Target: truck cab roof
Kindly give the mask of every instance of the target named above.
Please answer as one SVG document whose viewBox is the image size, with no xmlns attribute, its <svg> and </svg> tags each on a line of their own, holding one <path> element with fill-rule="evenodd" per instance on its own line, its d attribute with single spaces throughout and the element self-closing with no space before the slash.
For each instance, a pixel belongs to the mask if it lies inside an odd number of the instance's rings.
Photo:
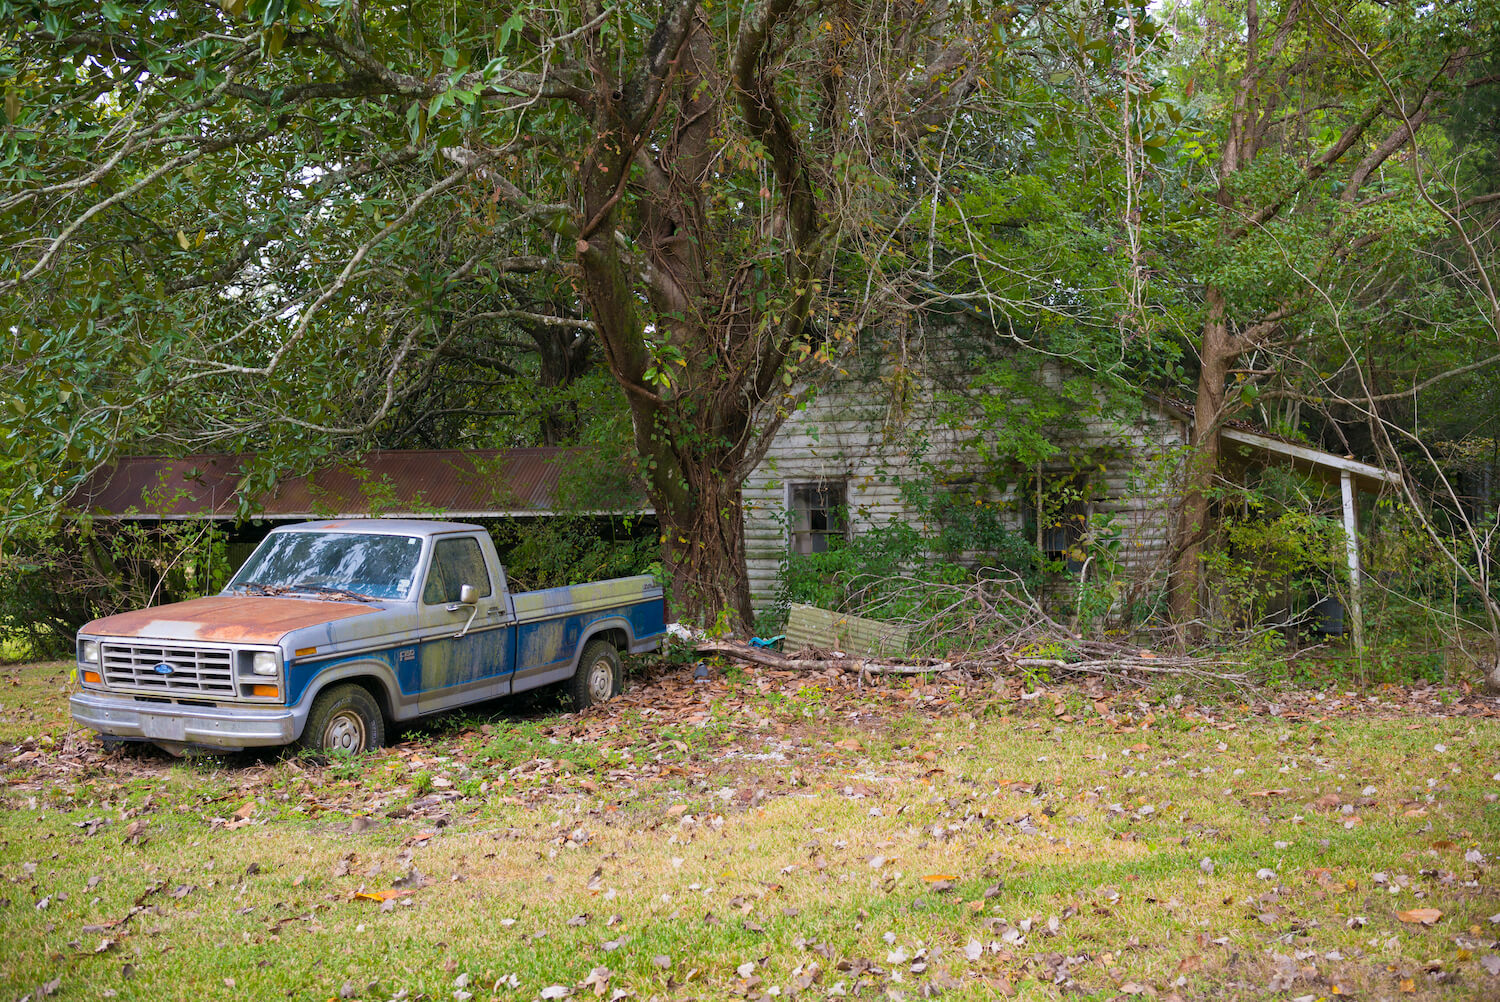
<svg viewBox="0 0 1500 1002">
<path fill-rule="evenodd" d="M 280 526 L 272 531 L 279 533 L 300 532 L 342 532 L 384 534 L 410 536 L 428 536 L 459 532 L 485 532 L 484 528 L 476 524 L 455 522 L 392 518 L 347 518 Z"/>
</svg>

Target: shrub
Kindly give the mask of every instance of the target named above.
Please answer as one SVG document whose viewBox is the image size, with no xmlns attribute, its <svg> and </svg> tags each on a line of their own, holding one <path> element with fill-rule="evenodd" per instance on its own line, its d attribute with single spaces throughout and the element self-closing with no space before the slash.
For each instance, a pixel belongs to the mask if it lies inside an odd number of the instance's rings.
<svg viewBox="0 0 1500 1002">
<path fill-rule="evenodd" d="M 511 591 L 535 590 L 650 572 L 660 556 L 655 533 L 635 521 L 621 526 L 611 521 L 578 515 L 524 521 L 510 519 L 491 528 L 491 534 L 506 570 Z"/>
<path fill-rule="evenodd" d="M 133 523 L 99 523 L 82 518 L 55 528 L 28 528 L 12 533 L 0 558 L 0 634 L 21 646 L 23 655 L 31 657 L 61 656 L 72 649 L 77 630 L 91 619 L 125 610 L 210 594 L 221 589 L 228 575 L 224 535 L 210 522 L 189 521 L 152 526 Z"/>
</svg>

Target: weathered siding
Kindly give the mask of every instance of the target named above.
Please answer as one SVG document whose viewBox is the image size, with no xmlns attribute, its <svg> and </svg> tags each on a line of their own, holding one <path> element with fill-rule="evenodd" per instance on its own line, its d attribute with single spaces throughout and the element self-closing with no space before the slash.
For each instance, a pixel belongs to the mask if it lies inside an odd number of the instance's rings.
<svg viewBox="0 0 1500 1002">
<path fill-rule="evenodd" d="M 962 360 L 955 357 L 926 363 L 929 371 L 905 371 L 901 380 L 883 352 L 867 346 L 864 354 L 786 420 L 763 459 L 743 485 L 747 561 L 753 605 L 760 611 L 774 603 L 780 566 L 789 548 L 787 484 L 833 479 L 847 481 L 850 528 L 856 534 L 895 519 L 914 518 L 902 498 L 900 483 L 936 466 L 951 474 L 981 473 L 979 461 L 961 440 L 964 436 L 939 425 L 937 392 L 953 385 L 951 376 L 961 372 Z M 1081 435 L 1069 432 L 1066 453 L 1079 456 L 1109 450 L 1119 457 L 1090 478 L 1102 487 L 1105 499 L 1094 510 L 1114 512 L 1124 535 L 1121 556 L 1133 578 L 1145 583 L 1161 569 L 1166 552 L 1169 499 L 1165 473 L 1173 450 L 1184 442 L 1183 428 L 1175 418 L 1148 406 L 1134 422 L 1095 422 Z M 1067 472 L 1067 462 L 1043 467 L 1045 473 Z M 899 405 L 892 387 L 905 386 Z"/>
</svg>

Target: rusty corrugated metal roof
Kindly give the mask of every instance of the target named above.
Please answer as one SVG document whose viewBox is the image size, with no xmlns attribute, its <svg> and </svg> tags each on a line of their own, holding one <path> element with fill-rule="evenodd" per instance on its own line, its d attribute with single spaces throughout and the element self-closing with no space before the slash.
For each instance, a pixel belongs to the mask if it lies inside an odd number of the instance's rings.
<svg viewBox="0 0 1500 1002">
<path fill-rule="evenodd" d="M 560 481 L 571 464 L 582 460 L 580 451 L 563 448 L 521 448 L 504 450 L 383 450 L 327 466 L 310 475 L 282 478 L 271 492 L 257 496 L 252 507 L 256 517 L 278 519 L 374 515 L 490 517 L 557 513 Z M 227 454 L 204 454 L 177 458 L 154 456 L 124 458 L 92 475 L 72 497 L 74 507 L 97 515 L 144 519 L 176 519 L 206 516 L 231 520 L 239 511 L 239 484 L 255 457 Z M 600 510 L 649 511 L 639 490 L 607 500 Z"/>
</svg>

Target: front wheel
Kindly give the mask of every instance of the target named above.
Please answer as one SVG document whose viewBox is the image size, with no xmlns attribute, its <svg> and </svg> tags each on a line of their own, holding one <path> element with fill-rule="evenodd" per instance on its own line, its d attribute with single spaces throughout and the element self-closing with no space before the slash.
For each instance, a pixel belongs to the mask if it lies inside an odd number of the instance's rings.
<svg viewBox="0 0 1500 1002">
<path fill-rule="evenodd" d="M 608 640 L 596 639 L 587 644 L 569 686 L 569 690 L 574 709 L 581 710 L 590 706 L 602 704 L 622 691 L 622 670 L 618 651 Z"/>
<path fill-rule="evenodd" d="M 324 753 L 353 755 L 384 746 L 384 718 L 375 700 L 365 688 L 356 684 L 345 684 L 330 688 L 319 694 L 312 706 L 300 742 L 303 747 Z"/>
</svg>

